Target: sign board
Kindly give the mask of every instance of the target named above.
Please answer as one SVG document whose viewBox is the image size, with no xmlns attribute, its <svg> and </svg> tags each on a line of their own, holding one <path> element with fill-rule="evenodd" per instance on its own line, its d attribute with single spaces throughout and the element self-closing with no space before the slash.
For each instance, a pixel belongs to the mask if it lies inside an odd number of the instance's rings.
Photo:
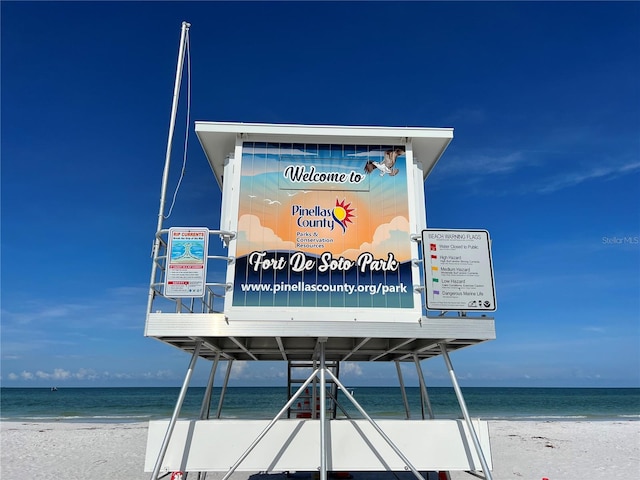
<svg viewBox="0 0 640 480">
<path fill-rule="evenodd" d="M 375 307 L 399 309 L 420 308 L 414 303 L 409 206 L 409 166 L 405 147 L 394 145 L 355 145 L 271 143 L 245 141 L 242 145 L 239 190 L 237 234 L 233 283 L 233 307 Z"/>
<path fill-rule="evenodd" d="M 169 231 L 167 253 L 167 259 L 165 276 L 164 295 L 168 297 L 178 298 L 183 297 L 203 297 L 205 292 L 209 230 L 205 228 L 171 228 Z"/>
<path fill-rule="evenodd" d="M 489 233 L 485 230 L 447 230 L 427 229 L 422 232 L 422 240 L 425 277 L 426 310 L 487 311 L 496 311 L 496 302 Z"/>
</svg>

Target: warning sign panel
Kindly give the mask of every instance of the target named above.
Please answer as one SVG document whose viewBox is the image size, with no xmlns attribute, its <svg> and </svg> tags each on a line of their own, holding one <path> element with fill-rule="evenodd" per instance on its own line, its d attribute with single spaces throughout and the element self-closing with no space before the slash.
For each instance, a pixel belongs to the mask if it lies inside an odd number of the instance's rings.
<svg viewBox="0 0 640 480">
<path fill-rule="evenodd" d="M 165 297 L 203 297 L 205 292 L 206 280 L 207 247 L 209 234 L 208 228 L 170 228 L 169 233 L 167 262 L 165 280 Z"/>
<path fill-rule="evenodd" d="M 489 233 L 485 230 L 447 230 L 427 229 L 422 232 L 422 241 L 425 272 L 425 288 L 426 306 L 427 310 L 484 311 L 496 311 L 496 302 Z"/>
</svg>

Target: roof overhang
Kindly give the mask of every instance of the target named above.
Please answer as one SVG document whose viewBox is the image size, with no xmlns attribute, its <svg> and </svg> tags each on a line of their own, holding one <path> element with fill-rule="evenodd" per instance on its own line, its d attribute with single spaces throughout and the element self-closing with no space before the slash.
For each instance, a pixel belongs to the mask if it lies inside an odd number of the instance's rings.
<svg viewBox="0 0 640 480">
<path fill-rule="evenodd" d="M 292 143 L 307 143 L 372 144 L 401 145 L 411 142 L 414 157 L 422 162 L 423 180 L 427 177 L 453 138 L 453 128 L 399 127 L 277 124 L 211 122 L 195 121 L 195 130 L 219 185 L 222 187 L 222 179 L 225 159 L 234 151 L 237 138 L 247 141 L 283 142 Z"/>
</svg>

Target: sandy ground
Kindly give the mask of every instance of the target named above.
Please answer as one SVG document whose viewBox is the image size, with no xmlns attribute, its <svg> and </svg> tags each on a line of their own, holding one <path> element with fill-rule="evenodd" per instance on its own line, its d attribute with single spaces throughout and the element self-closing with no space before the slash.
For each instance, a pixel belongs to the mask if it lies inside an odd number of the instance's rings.
<svg viewBox="0 0 640 480">
<path fill-rule="evenodd" d="M 640 480 L 640 421 L 563 422 L 521 421 L 491 421 L 489 425 L 494 469 L 491 474 L 494 480 L 516 479 L 539 480 L 546 477 L 550 480 L 583 480 L 587 479 L 626 480 Z M 147 424 L 137 423 L 117 424 L 1 422 L 0 427 L 0 479 L 5 480 L 42 479 L 86 480 L 93 479 L 150 479 L 151 475 L 143 471 L 147 429 Z M 464 472 L 452 472 L 452 480 L 472 479 L 477 478 Z M 230 480 L 247 480 L 250 475 L 236 472 Z M 207 480 L 220 480 L 223 475 L 219 473 L 209 473 Z M 264 480 L 265 475 L 255 475 L 249 480 Z M 283 475 L 269 475 L 272 480 L 279 480 Z M 363 475 L 361 480 L 367 480 L 371 475 Z M 356 472 L 354 480 L 359 480 Z"/>
</svg>

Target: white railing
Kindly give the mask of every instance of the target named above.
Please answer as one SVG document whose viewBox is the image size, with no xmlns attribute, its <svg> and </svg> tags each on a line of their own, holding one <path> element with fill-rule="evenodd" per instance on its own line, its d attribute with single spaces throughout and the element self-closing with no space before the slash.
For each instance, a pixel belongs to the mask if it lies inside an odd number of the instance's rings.
<svg viewBox="0 0 640 480">
<path fill-rule="evenodd" d="M 148 307 L 148 313 L 159 311 L 179 313 L 221 313 L 223 309 L 226 292 L 232 288 L 231 284 L 213 280 L 217 278 L 225 278 L 228 264 L 233 263 L 235 258 L 227 256 L 215 254 L 215 242 L 208 241 L 207 264 L 207 277 L 204 296 L 200 297 L 174 298 L 165 295 L 165 279 L 168 255 L 167 249 L 169 229 L 161 229 L 156 235 L 152 256 L 152 268 Z M 235 237 L 235 233 L 221 230 L 209 230 L 210 239 L 217 236 L 227 245 L 229 241 Z"/>
</svg>

